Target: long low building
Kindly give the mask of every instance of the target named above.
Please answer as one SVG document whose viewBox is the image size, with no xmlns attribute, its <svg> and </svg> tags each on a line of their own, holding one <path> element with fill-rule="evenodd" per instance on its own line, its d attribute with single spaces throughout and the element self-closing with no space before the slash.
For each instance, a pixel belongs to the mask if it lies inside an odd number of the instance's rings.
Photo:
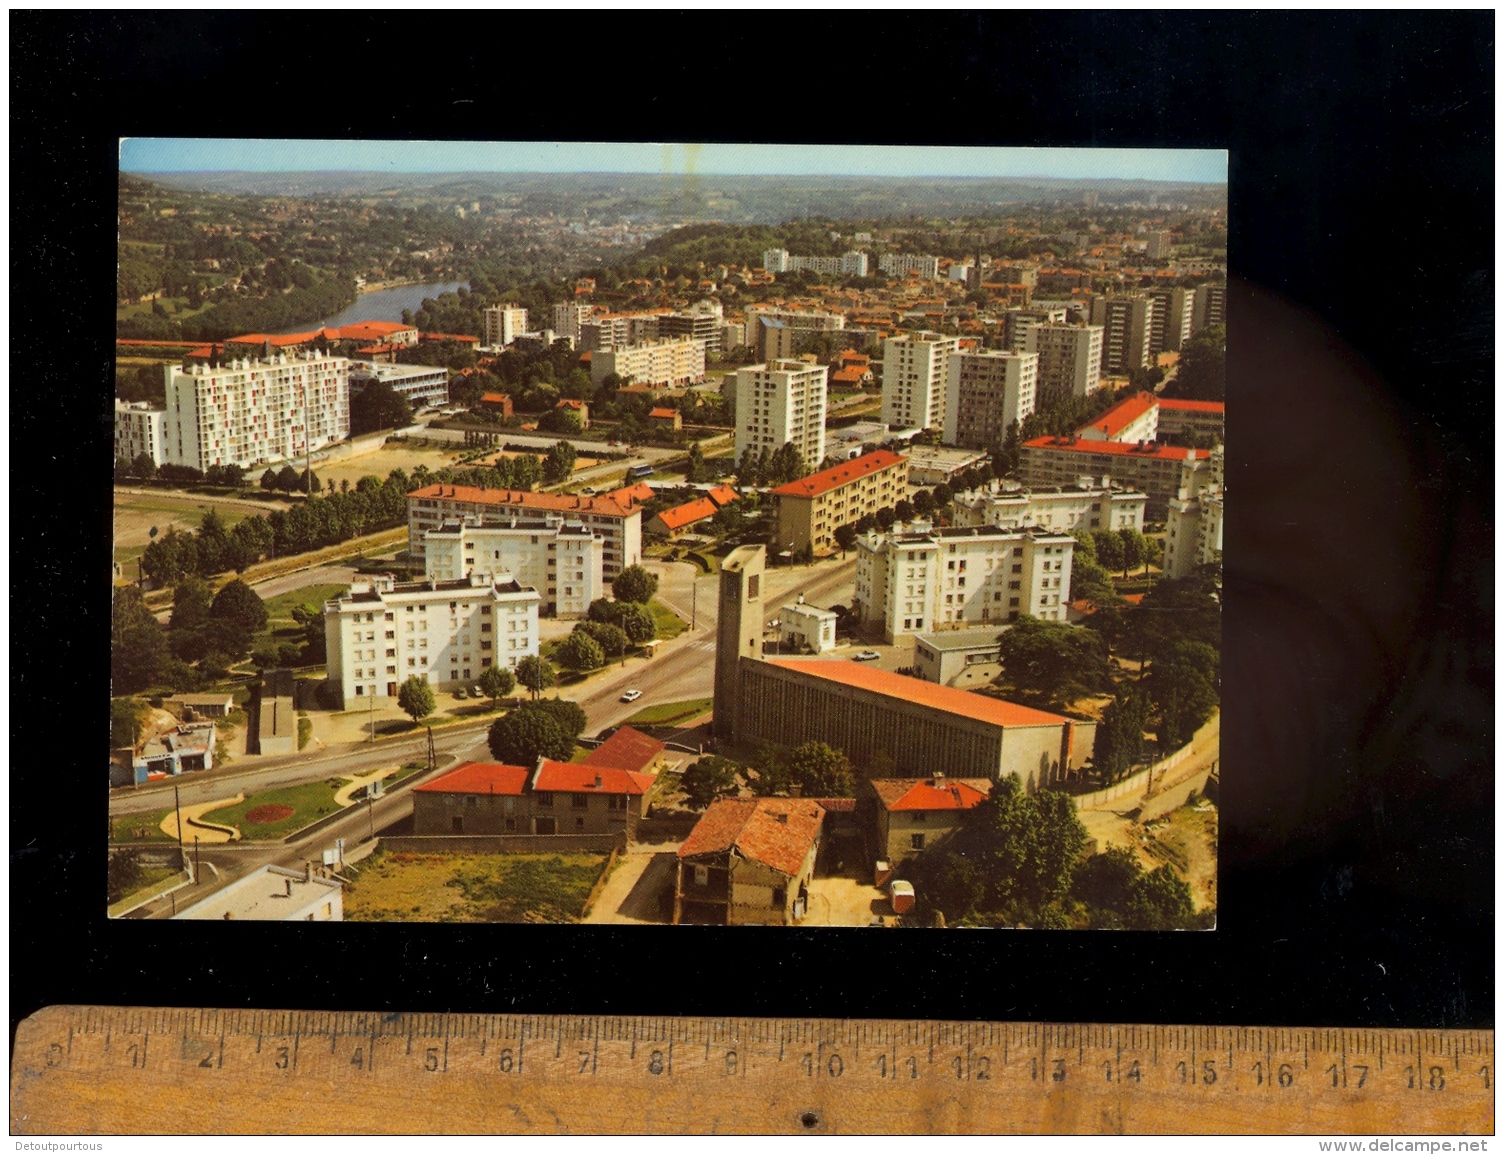
<svg viewBox="0 0 1504 1155">
<path fill-rule="evenodd" d="M 880 754 L 892 759 L 900 774 L 919 776 L 941 769 L 949 776 L 998 780 L 1015 774 L 1030 792 L 1059 781 L 1064 769 L 1080 769 L 1093 752 L 1095 724 L 837 659 L 758 659 L 743 657 L 738 662 L 735 738 L 740 743 L 772 742 L 791 747 L 817 739 L 845 752 L 854 763 L 867 763 Z"/>
<path fill-rule="evenodd" d="M 608 581 L 625 568 L 641 561 L 642 512 L 630 498 L 619 500 L 616 495 L 583 496 L 436 484 L 418 489 L 408 494 L 409 553 L 418 558 L 426 557 L 426 535 L 446 524 L 478 516 L 483 525 L 508 525 L 515 519 L 541 519 L 551 514 L 580 524 L 602 537 L 603 578 Z"/>
<path fill-rule="evenodd" d="M 882 448 L 771 490 L 777 502 L 777 550 L 796 552 L 809 545 L 818 554 L 826 554 L 836 548 L 835 529 L 892 506 L 907 495 L 908 458 Z"/>
<path fill-rule="evenodd" d="M 399 396 L 405 399 L 415 409 L 447 405 L 449 401 L 449 370 L 443 366 L 401 365 L 376 362 L 368 365 L 352 366 L 350 373 L 350 390 L 352 398 L 356 398 L 371 382 L 379 381 L 387 385 Z"/>
<path fill-rule="evenodd" d="M 1144 493 L 1119 487 L 1108 478 L 1080 477 L 1072 486 L 1035 490 L 1020 487 L 1016 482 L 994 481 L 982 488 L 955 494 L 952 505 L 953 523 L 958 526 L 994 526 L 1005 529 L 1033 526 L 1065 532 L 1131 528 L 1142 532 L 1147 498 Z"/>
<path fill-rule="evenodd" d="M 537 589 L 543 599 L 540 612 L 545 617 L 576 619 L 585 617 L 590 603 L 606 593 L 603 575 L 604 542 L 602 536 L 578 522 L 569 522 L 555 513 L 540 517 L 510 520 L 507 524 L 484 524 L 478 515 L 447 523 L 425 534 L 425 576 L 438 580 L 460 580 L 474 573 L 509 573 L 523 585 Z"/>
<path fill-rule="evenodd" d="M 1043 437 L 1023 443 L 1021 469 L 1023 483 L 1030 488 L 1073 485 L 1081 475 L 1106 476 L 1147 494 L 1145 517 L 1151 521 L 1164 521 L 1169 502 L 1177 497 L 1181 487 L 1192 486 L 1194 475 L 1208 468 L 1210 452 L 1152 443 L 1129 443 L 1085 440 L 1075 436 Z"/>
</svg>

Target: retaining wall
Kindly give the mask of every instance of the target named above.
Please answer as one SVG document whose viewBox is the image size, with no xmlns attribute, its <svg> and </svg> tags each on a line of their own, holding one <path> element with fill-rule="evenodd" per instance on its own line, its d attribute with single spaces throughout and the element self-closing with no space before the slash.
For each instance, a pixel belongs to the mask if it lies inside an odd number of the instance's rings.
<svg viewBox="0 0 1504 1155">
<path fill-rule="evenodd" d="M 381 845 L 394 853 L 429 854 L 511 854 L 586 853 L 609 854 L 625 847 L 625 836 L 620 834 L 592 835 L 461 835 L 381 836 Z"/>
</svg>

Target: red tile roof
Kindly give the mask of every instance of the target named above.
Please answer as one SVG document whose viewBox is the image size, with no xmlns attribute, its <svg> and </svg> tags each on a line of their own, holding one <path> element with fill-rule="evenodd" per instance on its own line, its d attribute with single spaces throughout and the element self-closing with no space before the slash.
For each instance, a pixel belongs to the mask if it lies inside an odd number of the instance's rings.
<svg viewBox="0 0 1504 1155">
<path fill-rule="evenodd" d="M 651 500 L 655 495 L 654 490 L 644 482 L 640 482 L 612 491 L 601 496 L 629 509 L 632 504 L 645 502 Z"/>
<path fill-rule="evenodd" d="M 480 400 L 482 403 L 503 404 L 508 400 L 508 395 L 500 393 L 485 393 Z"/>
<path fill-rule="evenodd" d="M 434 780 L 415 787 L 415 792 L 436 793 L 522 795 L 531 772 L 524 767 L 501 764 L 469 762 L 462 765 Z"/>
<path fill-rule="evenodd" d="M 705 495 L 719 506 L 724 506 L 738 500 L 738 493 L 728 485 L 722 484 L 708 491 Z"/>
<path fill-rule="evenodd" d="M 666 747 L 664 743 L 629 726 L 622 726 L 608 739 L 583 759 L 580 764 L 588 766 L 609 766 L 637 772 L 645 772 L 664 751 Z"/>
<path fill-rule="evenodd" d="M 1062 716 L 991 697 L 869 667 L 865 664 L 842 659 L 770 659 L 766 664 L 893 698 L 898 698 L 936 710 L 1003 727 L 1059 725 L 1069 721 Z"/>
<path fill-rule="evenodd" d="M 542 759 L 531 784 L 534 791 L 642 795 L 653 785 L 654 776 L 614 767 L 560 762 Z"/>
<path fill-rule="evenodd" d="M 413 326 L 395 322 L 373 321 L 365 321 L 342 327 L 338 330 L 341 340 L 371 341 L 391 336 L 399 332 L 415 331 Z"/>
<path fill-rule="evenodd" d="M 427 341 L 455 341 L 465 343 L 479 344 L 480 337 L 459 334 L 437 333 L 420 333 L 420 340 Z"/>
<path fill-rule="evenodd" d="M 653 419 L 664 419 L 671 420 L 677 415 L 679 411 L 670 407 L 654 407 L 649 413 L 649 417 Z"/>
<path fill-rule="evenodd" d="M 1089 429 L 1101 432 L 1107 439 L 1114 439 L 1133 422 L 1158 405 L 1158 398 L 1150 392 L 1140 392 L 1114 406 L 1087 424 L 1078 428 L 1078 434 L 1083 434 Z"/>
<path fill-rule="evenodd" d="M 789 877 L 797 874 L 820 831 L 825 810 L 811 799 L 762 798 L 758 799 L 723 799 L 713 802 L 677 852 L 681 859 L 728 852 L 733 848 L 744 857 L 768 866 Z"/>
<path fill-rule="evenodd" d="M 882 806 L 889 811 L 925 811 L 968 810 L 987 798 L 991 789 L 991 783 L 980 779 L 874 779 L 871 784 Z"/>
<path fill-rule="evenodd" d="M 861 383 L 866 376 L 867 370 L 862 367 L 853 366 L 849 368 L 843 368 L 835 371 L 830 376 L 831 382 L 848 383 Z"/>
<path fill-rule="evenodd" d="M 660 512 L 656 517 L 670 530 L 681 528 L 713 516 L 719 511 L 717 505 L 707 497 L 702 497 L 692 501 Z"/>
<path fill-rule="evenodd" d="M 1225 403 L 1219 402 L 1160 398 L 1159 405 L 1162 410 L 1172 410 L 1192 412 L 1217 413 L 1225 413 Z"/>
<path fill-rule="evenodd" d="M 772 492 L 781 496 L 814 497 L 840 486 L 887 468 L 906 462 L 906 457 L 887 450 L 875 450 L 842 464 L 776 488 Z"/>
<path fill-rule="evenodd" d="M 480 505 L 513 506 L 616 517 L 627 517 L 632 511 L 609 496 L 582 496 L 435 484 L 412 491 L 408 495 L 409 499 L 443 499 Z"/>
<path fill-rule="evenodd" d="M 1080 440 L 1072 437 L 1058 437 L 1045 436 L 1025 442 L 1023 448 L 1038 448 L 1080 453 L 1173 460 L 1195 460 L 1209 457 L 1208 451 L 1188 449 L 1151 443 L 1145 446 L 1140 446 L 1134 443 Z"/>
<path fill-rule="evenodd" d="M 559 400 L 556 404 L 556 408 L 567 408 L 578 411 L 584 410 L 586 404 L 583 400 L 566 398 Z"/>
</svg>

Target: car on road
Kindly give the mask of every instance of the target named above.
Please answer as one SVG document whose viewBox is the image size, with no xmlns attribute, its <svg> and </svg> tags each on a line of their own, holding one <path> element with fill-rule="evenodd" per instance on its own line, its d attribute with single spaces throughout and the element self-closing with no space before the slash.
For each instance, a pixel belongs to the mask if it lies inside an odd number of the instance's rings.
<svg viewBox="0 0 1504 1155">
<path fill-rule="evenodd" d="M 881 655 L 877 652 L 869 649 L 861 651 L 854 655 L 854 660 L 861 661 L 870 661 L 879 659 Z"/>
<path fill-rule="evenodd" d="M 620 702 L 629 703 L 634 702 L 642 696 L 642 691 L 638 689 L 630 689 L 620 696 Z"/>
</svg>

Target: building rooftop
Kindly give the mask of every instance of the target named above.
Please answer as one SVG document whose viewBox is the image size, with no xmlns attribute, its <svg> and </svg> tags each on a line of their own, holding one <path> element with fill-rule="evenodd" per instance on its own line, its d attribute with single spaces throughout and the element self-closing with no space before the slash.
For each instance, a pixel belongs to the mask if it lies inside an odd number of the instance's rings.
<svg viewBox="0 0 1504 1155">
<path fill-rule="evenodd" d="M 732 487 L 722 483 L 707 491 L 705 495 L 719 506 L 725 506 L 738 500 L 738 495 Z"/>
<path fill-rule="evenodd" d="M 630 508 L 633 504 L 637 504 L 651 500 L 655 495 L 654 489 L 645 482 L 640 482 L 612 491 L 601 496 L 620 505 L 625 508 Z"/>
<path fill-rule="evenodd" d="M 492 763 L 468 762 L 433 780 L 415 787 L 414 793 L 456 794 L 477 795 L 483 794 L 521 796 L 524 792 L 531 773 L 526 767 Z"/>
<path fill-rule="evenodd" d="M 811 498 L 887 468 L 907 462 L 907 457 L 886 450 L 875 450 L 837 466 L 775 488 L 772 492 L 780 496 L 803 497 Z"/>
<path fill-rule="evenodd" d="M 1212 413 L 1225 413 L 1225 403 L 1210 401 L 1158 398 L 1158 405 L 1163 410 Z"/>
<path fill-rule="evenodd" d="M 482 505 L 508 506 L 513 505 L 534 509 L 593 514 L 612 517 L 627 517 L 634 511 L 614 500 L 612 495 L 594 497 L 475 487 L 434 484 L 409 492 L 409 499 L 444 499 Z"/>
<path fill-rule="evenodd" d="M 940 651 L 957 651 L 984 648 L 996 649 L 999 645 L 999 637 L 1004 627 L 988 629 L 944 631 L 916 634 L 916 640 Z"/>
<path fill-rule="evenodd" d="M 1069 721 L 1062 716 L 995 698 L 869 667 L 865 664 L 843 659 L 769 659 L 766 663 L 796 673 L 818 678 L 958 716 L 1002 727 L 1060 725 Z"/>
<path fill-rule="evenodd" d="M 282 920 L 322 898 L 330 898 L 343 888 L 339 881 L 271 865 L 225 887 L 203 901 L 179 912 L 175 918 L 201 920 Z"/>
<path fill-rule="evenodd" d="M 992 783 L 983 779 L 954 779 L 938 777 L 927 779 L 872 779 L 871 785 L 884 809 L 890 811 L 927 811 L 968 810 L 989 797 Z"/>
<path fill-rule="evenodd" d="M 658 513 L 658 519 L 670 530 L 677 529 L 714 516 L 718 511 L 717 505 L 707 497 L 703 497 Z"/>
<path fill-rule="evenodd" d="M 677 851 L 681 859 L 724 853 L 734 849 L 745 858 L 761 863 L 789 876 L 797 875 L 820 831 L 825 809 L 811 799 L 758 798 L 754 799 L 723 799 L 713 802 Z"/>
<path fill-rule="evenodd" d="M 654 781 L 653 775 L 598 764 L 568 763 L 541 758 L 532 783 L 534 791 L 642 795 L 650 789 Z"/>
<path fill-rule="evenodd" d="M 1089 429 L 1098 432 L 1108 439 L 1115 439 L 1121 432 L 1158 405 L 1158 398 L 1150 392 L 1141 392 L 1120 402 L 1093 420 L 1077 429 L 1078 435 L 1084 435 Z"/>
<path fill-rule="evenodd" d="M 666 750 L 665 743 L 629 726 L 623 726 L 601 745 L 581 760 L 580 765 L 614 767 L 643 774 Z"/>
<path fill-rule="evenodd" d="M 1132 443 L 1109 441 L 1083 440 L 1070 436 L 1057 437 L 1045 436 L 1024 443 L 1023 448 L 1056 450 L 1067 452 L 1177 461 L 1194 460 L 1206 460 L 1209 456 L 1208 451 L 1161 445 L 1155 442 L 1141 443 Z"/>
</svg>

